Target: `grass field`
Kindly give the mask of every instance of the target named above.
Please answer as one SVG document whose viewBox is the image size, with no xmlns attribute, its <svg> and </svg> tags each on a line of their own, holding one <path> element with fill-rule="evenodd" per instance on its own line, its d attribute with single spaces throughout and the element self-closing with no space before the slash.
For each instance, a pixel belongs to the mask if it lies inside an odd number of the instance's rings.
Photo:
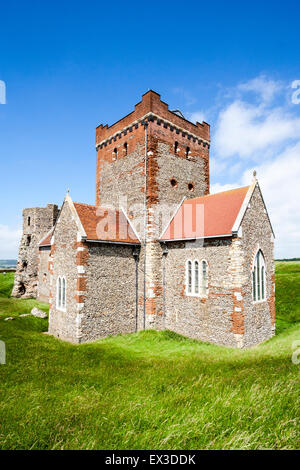
<svg viewBox="0 0 300 470">
<path fill-rule="evenodd" d="M 7 349 L 7 364 L 0 367 L 0 449 L 300 449 L 299 397 L 300 365 L 291 363 L 292 342 L 300 339 L 300 263 L 279 263 L 276 267 L 276 282 L 278 334 L 266 343 L 248 350 L 238 350 L 216 346 L 184 338 L 168 331 L 162 332 L 148 331 L 106 339 L 90 344 L 74 346 L 44 334 L 47 329 L 47 320 L 30 317 L 19 318 L 19 314 L 28 312 L 38 303 L 33 300 L 15 300 L 9 298 L 13 275 L 0 276 L 0 339 L 5 341 Z M 3 321 L 7 315 L 15 317 L 13 321 Z M 46 304 L 38 304 L 46 311 Z"/>
</svg>

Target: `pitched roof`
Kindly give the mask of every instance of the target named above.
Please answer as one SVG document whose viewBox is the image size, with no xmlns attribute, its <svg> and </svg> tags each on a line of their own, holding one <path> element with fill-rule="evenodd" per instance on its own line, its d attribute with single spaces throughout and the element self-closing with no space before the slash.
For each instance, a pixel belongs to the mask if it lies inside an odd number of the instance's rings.
<svg viewBox="0 0 300 470">
<path fill-rule="evenodd" d="M 100 241 L 106 241 L 122 243 L 130 243 L 135 244 L 140 243 L 129 222 L 122 211 L 113 210 L 86 204 L 78 203 L 74 202 L 74 206 L 84 230 L 85 231 L 87 240 Z"/>
<path fill-rule="evenodd" d="M 239 214 L 250 186 L 240 188 L 197 198 L 188 199 L 184 201 L 161 237 L 161 241 L 184 239 L 189 239 L 224 236 L 225 235 L 231 236 L 234 224 Z"/>
<path fill-rule="evenodd" d="M 52 227 L 50 231 L 46 234 L 40 242 L 39 245 L 39 247 L 43 247 L 50 246 L 51 244 L 51 239 L 54 229 L 54 227 Z"/>
</svg>

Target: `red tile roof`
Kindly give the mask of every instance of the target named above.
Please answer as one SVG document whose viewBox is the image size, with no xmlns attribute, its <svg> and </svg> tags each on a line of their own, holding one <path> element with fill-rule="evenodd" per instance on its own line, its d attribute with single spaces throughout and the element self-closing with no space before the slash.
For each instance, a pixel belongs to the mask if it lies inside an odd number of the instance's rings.
<svg viewBox="0 0 300 470">
<path fill-rule="evenodd" d="M 50 246 L 51 244 L 51 238 L 53 233 L 54 227 L 53 227 L 41 241 L 39 244 L 40 247 L 46 246 Z"/>
<path fill-rule="evenodd" d="M 166 240 L 189 239 L 208 237 L 215 237 L 223 235 L 232 235 L 232 229 L 249 188 L 249 186 L 245 187 L 192 199 L 188 199 L 184 201 L 170 223 L 168 227 L 161 237 L 161 241 Z"/>
<path fill-rule="evenodd" d="M 80 219 L 82 225 L 87 236 L 87 240 L 111 241 L 116 242 L 131 243 L 135 244 L 140 243 L 127 219 L 122 211 L 113 210 L 80 203 L 74 202 L 74 206 Z"/>
</svg>

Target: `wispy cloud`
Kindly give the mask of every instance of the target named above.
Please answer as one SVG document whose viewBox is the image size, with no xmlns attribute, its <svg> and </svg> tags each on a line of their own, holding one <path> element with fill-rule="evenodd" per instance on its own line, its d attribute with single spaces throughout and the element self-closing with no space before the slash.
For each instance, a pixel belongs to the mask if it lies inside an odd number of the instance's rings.
<svg viewBox="0 0 300 470">
<path fill-rule="evenodd" d="M 216 116 L 215 137 L 212 143 L 212 174 L 217 176 L 210 192 L 217 192 L 241 185 L 246 185 L 251 182 L 253 169 L 257 169 L 258 177 L 276 234 L 276 253 L 278 257 L 300 256 L 300 208 L 299 204 L 300 194 L 299 184 L 300 178 L 300 105 L 296 106 L 286 102 L 286 91 L 289 86 L 292 92 L 291 84 L 285 84 L 260 76 L 247 82 L 239 84 L 224 97 L 224 102 L 220 104 L 219 111 Z"/>
<path fill-rule="evenodd" d="M 218 154 L 222 158 L 231 156 L 237 154 L 241 157 L 247 157 L 260 158 L 262 150 L 270 150 L 290 139 L 298 139 L 300 134 L 300 118 L 292 115 L 283 108 L 274 108 L 270 109 L 263 106 L 257 106 L 241 100 L 237 100 L 220 112 L 217 124 L 215 139 L 215 147 Z"/>
<path fill-rule="evenodd" d="M 263 75 L 255 78 L 244 83 L 242 83 L 237 86 L 237 90 L 244 92 L 252 92 L 264 103 L 269 103 L 278 93 L 282 91 L 283 87 L 282 82 L 270 79 Z"/>
<path fill-rule="evenodd" d="M 172 89 L 173 93 L 182 97 L 184 101 L 185 106 L 189 106 L 194 104 L 198 101 L 197 100 L 191 93 L 191 92 L 181 87 L 176 87 Z"/>
</svg>

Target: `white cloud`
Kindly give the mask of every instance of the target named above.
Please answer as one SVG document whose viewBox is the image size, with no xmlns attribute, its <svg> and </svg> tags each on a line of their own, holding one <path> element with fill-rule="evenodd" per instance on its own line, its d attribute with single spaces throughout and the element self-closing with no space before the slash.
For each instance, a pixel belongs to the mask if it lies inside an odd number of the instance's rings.
<svg viewBox="0 0 300 470">
<path fill-rule="evenodd" d="M 299 187 L 300 175 L 300 140 L 298 143 L 285 149 L 285 151 L 272 160 L 263 163 L 254 167 L 248 168 L 244 171 L 239 180 L 231 184 L 224 184 L 216 183 L 211 186 L 211 193 L 221 192 L 241 186 L 245 186 L 251 184 L 253 170 L 256 169 L 258 179 L 276 237 L 275 244 L 275 254 L 277 258 L 294 257 L 300 257 L 300 191 Z"/>
<path fill-rule="evenodd" d="M 283 87 L 281 82 L 276 81 L 269 79 L 263 75 L 255 78 L 247 82 L 239 84 L 237 88 L 243 92 L 253 92 L 259 96 L 263 103 L 267 103 L 271 101 L 277 93 L 281 91 Z"/>
<path fill-rule="evenodd" d="M 292 106 L 286 102 L 286 90 L 292 84 L 283 84 L 261 76 L 248 82 L 237 85 L 235 89 L 228 94 L 220 106 L 216 121 L 216 133 L 212 143 L 211 173 L 215 178 L 216 183 L 211 186 L 211 193 L 216 192 L 250 184 L 252 180 L 252 173 L 255 168 L 258 174 L 258 178 L 276 236 L 275 247 L 276 257 L 300 257 L 300 190 L 299 186 L 300 176 L 300 106 Z"/>
<path fill-rule="evenodd" d="M 222 157 L 229 157 L 237 153 L 241 157 L 261 158 L 261 152 L 270 150 L 290 139 L 298 138 L 300 134 L 300 118 L 289 114 L 282 108 L 278 108 L 268 109 L 261 105 L 257 106 L 238 100 L 232 103 L 221 112 L 218 119 L 215 140 L 215 145 L 218 155 Z"/>
<path fill-rule="evenodd" d="M 273 160 L 263 163 L 257 167 L 258 178 L 276 236 L 276 249 L 277 257 L 296 256 L 300 256 L 300 191 L 299 187 L 300 175 L 300 141 L 296 144 L 289 147 L 281 154 Z M 242 180 L 242 184 L 249 184 L 250 178 L 251 170 L 246 170 L 243 175 Z"/>
<path fill-rule="evenodd" d="M 17 259 L 18 249 L 22 233 L 21 229 L 12 228 L 6 225 L 0 225 L 0 259 Z"/>
</svg>

